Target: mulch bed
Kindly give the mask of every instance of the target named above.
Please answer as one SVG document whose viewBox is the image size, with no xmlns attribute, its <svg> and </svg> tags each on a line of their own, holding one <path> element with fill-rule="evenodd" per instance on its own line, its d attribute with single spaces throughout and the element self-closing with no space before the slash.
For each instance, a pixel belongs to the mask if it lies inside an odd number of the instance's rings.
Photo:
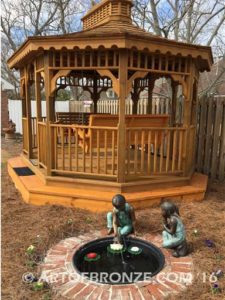
<svg viewBox="0 0 225 300">
<path fill-rule="evenodd" d="M 42 300 L 59 299 L 49 290 L 33 291 L 30 285 L 23 283 L 22 278 L 23 274 L 27 272 L 32 272 L 38 276 L 38 265 L 44 257 L 47 251 L 50 247 L 66 237 L 76 236 L 88 232 L 93 229 L 97 230 L 101 230 L 105 228 L 106 218 L 105 214 L 96 214 L 81 210 L 62 207 L 60 206 L 35 206 L 24 203 L 19 193 L 12 182 L 7 172 L 7 159 L 20 154 L 22 145 L 21 140 L 11 141 L 6 141 L 2 138 L 2 299 L 29 300 L 27 299 Z M 201 202 L 189 203 L 178 203 L 181 215 L 186 227 L 188 240 L 192 246 L 195 271 L 195 277 L 193 285 L 188 288 L 185 292 L 170 299 L 194 300 L 225 299 L 225 275 L 217 281 L 221 289 L 221 293 L 215 294 L 211 291 L 212 283 L 209 282 L 211 272 L 221 269 L 225 272 L 225 183 L 210 183 L 205 200 Z M 157 233 L 161 232 L 162 226 L 160 211 L 161 210 L 157 207 L 137 212 L 137 232 L 144 233 L 152 232 Z M 32 259 L 27 256 L 26 249 L 31 245 L 35 245 L 36 249 L 35 254 Z M 210 248 L 206 246 L 205 241 L 207 239 L 212 240 L 216 246 Z M 194 229 L 198 229 L 198 234 L 193 234 Z"/>
</svg>

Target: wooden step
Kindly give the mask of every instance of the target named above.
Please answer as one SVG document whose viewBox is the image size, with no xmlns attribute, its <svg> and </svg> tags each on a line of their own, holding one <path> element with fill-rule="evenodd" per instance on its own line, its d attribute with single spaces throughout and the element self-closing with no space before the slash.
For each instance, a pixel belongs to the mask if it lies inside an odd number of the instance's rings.
<svg viewBox="0 0 225 300">
<path fill-rule="evenodd" d="M 18 167 L 26 167 L 25 162 L 19 157 L 8 160 L 8 171 L 17 188 L 21 193 L 24 200 L 28 203 L 39 205 L 50 205 L 52 204 L 61 205 L 86 209 L 93 211 L 106 211 L 111 209 L 111 200 L 116 191 L 101 191 L 86 189 L 46 185 L 38 175 L 22 176 L 18 176 L 15 172 L 13 168 Z M 178 200 L 188 200 L 186 201 L 203 200 L 207 184 L 207 176 L 195 173 L 191 180 L 191 185 L 186 185 L 173 187 L 158 188 L 135 192 L 127 192 L 123 193 L 128 202 L 129 202 L 136 208 L 144 208 L 159 204 L 162 199 L 166 198 L 170 198 Z"/>
</svg>

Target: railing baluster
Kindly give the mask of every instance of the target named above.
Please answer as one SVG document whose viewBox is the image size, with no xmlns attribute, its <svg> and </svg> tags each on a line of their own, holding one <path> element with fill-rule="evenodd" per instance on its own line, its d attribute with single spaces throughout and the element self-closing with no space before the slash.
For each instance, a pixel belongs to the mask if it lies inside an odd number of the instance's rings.
<svg viewBox="0 0 225 300">
<path fill-rule="evenodd" d="M 148 157 L 147 161 L 148 169 L 148 173 L 150 176 L 151 170 L 151 139 L 152 131 L 150 131 L 152 130 L 148 131 L 148 155 L 147 153 Z"/>
<path fill-rule="evenodd" d="M 137 172 L 138 166 L 138 132 L 139 131 L 135 130 L 135 142 L 134 157 L 134 174 L 138 173 Z"/>
<path fill-rule="evenodd" d="M 158 142 L 158 131 L 155 130 L 154 133 L 155 137 L 154 135 L 154 163 L 153 168 L 155 174 L 157 171 L 157 156 L 158 146 L 157 148 Z"/>
<path fill-rule="evenodd" d="M 182 159 L 183 143 L 183 135 L 184 133 L 181 129 L 179 132 L 179 145 L 178 156 L 179 154 L 178 161 L 178 170 L 180 171 L 182 167 Z"/>
<path fill-rule="evenodd" d="M 69 141 L 68 145 L 69 149 L 68 148 L 69 163 L 69 170 L 72 170 L 72 166 L 71 151 L 71 128 L 68 128 L 68 139 L 69 139 L 68 143 Z"/>
<path fill-rule="evenodd" d="M 127 175 L 131 174 L 130 173 L 130 151 L 131 143 L 130 145 L 131 137 L 131 131 L 129 130 L 127 130 L 127 144 L 126 142 L 127 150 Z"/>
<path fill-rule="evenodd" d="M 104 171 L 106 175 L 107 173 L 107 138 L 108 140 L 107 135 L 107 130 L 105 130 L 104 135 L 104 147 L 105 145 L 104 154 Z"/>
<path fill-rule="evenodd" d="M 78 163 L 78 129 L 76 126 L 74 135 L 75 141 L 75 169 L 77 172 L 79 168 Z"/>
<path fill-rule="evenodd" d="M 172 172 L 176 171 L 175 170 L 176 162 L 176 153 L 177 137 L 177 130 L 176 130 L 172 133 L 174 133 L 173 136 L 173 142 L 172 157 Z"/>
<path fill-rule="evenodd" d="M 90 127 L 89 131 L 90 129 L 90 173 L 94 172 L 93 171 L 93 155 L 92 146 L 93 138 L 92 140 L 93 131 Z"/>
<path fill-rule="evenodd" d="M 169 170 L 170 153 L 171 135 L 171 131 L 169 130 L 167 130 L 167 142 L 166 149 L 167 147 L 166 152 L 166 172 L 170 171 Z"/>
<path fill-rule="evenodd" d="M 115 169 L 115 132 L 113 129 L 112 134 L 112 175 L 114 175 Z"/>
<path fill-rule="evenodd" d="M 145 157 L 144 158 L 145 152 L 144 153 L 145 144 L 145 132 L 146 131 L 142 130 L 141 135 L 141 173 L 144 173 L 144 159 Z"/>
<path fill-rule="evenodd" d="M 54 139 L 55 143 L 54 147 L 55 155 L 54 153 L 55 157 L 55 169 L 59 168 L 58 167 L 58 160 L 57 145 L 57 137 L 58 139 L 57 134 L 57 127 L 53 127 L 52 130 L 53 128 L 54 135 Z"/>
<path fill-rule="evenodd" d="M 83 167 L 83 171 L 85 174 L 85 170 L 86 156 L 86 150 L 84 146 L 83 153 L 81 154 L 83 154 L 82 157 L 83 166 L 82 169 Z M 83 129 L 83 141 L 84 145 L 86 144 L 85 141 L 85 129 Z"/>
<path fill-rule="evenodd" d="M 163 144 L 164 137 L 163 139 L 164 135 L 164 131 L 161 131 L 160 134 L 161 143 L 160 148 L 160 173 L 162 172 L 163 166 L 163 149 L 164 143 Z"/>
<path fill-rule="evenodd" d="M 99 175 L 100 171 L 100 152 L 99 145 L 100 147 L 99 134 L 99 129 L 97 129 L 97 172 Z"/>
<path fill-rule="evenodd" d="M 62 126 L 60 129 L 61 145 L 61 150 L 62 166 L 63 171 L 65 168 L 65 160 L 64 145 L 64 129 Z"/>
</svg>

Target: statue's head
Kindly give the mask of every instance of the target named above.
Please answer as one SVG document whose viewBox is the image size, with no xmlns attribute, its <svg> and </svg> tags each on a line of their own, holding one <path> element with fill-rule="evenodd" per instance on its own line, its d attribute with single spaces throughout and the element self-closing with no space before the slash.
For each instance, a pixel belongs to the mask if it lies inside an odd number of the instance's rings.
<svg viewBox="0 0 225 300">
<path fill-rule="evenodd" d="M 162 215 L 165 217 L 169 217 L 174 214 L 180 215 L 179 214 L 179 210 L 177 206 L 172 202 L 168 201 L 166 201 L 161 204 Z"/>
<path fill-rule="evenodd" d="M 123 210 L 125 206 L 126 200 L 124 196 L 120 194 L 115 194 L 117 195 L 113 196 L 112 201 L 113 206 L 119 210 Z"/>
</svg>

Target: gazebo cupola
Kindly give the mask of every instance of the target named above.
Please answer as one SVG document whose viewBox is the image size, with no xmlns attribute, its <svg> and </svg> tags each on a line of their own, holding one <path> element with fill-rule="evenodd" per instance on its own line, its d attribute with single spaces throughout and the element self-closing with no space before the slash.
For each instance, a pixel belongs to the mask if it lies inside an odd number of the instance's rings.
<svg viewBox="0 0 225 300">
<path fill-rule="evenodd" d="M 75 206 L 87 207 L 87 203 L 95 203 L 100 211 L 111 205 L 111 193 L 117 192 L 132 193 L 130 200 L 138 207 L 147 206 L 154 197 L 149 190 L 159 187 L 189 186 L 192 181 L 195 168 L 195 144 L 197 92 L 199 73 L 210 70 L 213 61 L 210 47 L 188 44 L 156 36 L 134 25 L 131 18 L 132 0 L 104 0 L 91 8 L 83 18 L 83 31 L 62 35 L 29 37 L 8 60 L 9 67 L 20 70 L 21 95 L 23 106 L 23 162 L 31 168 L 48 186 L 42 188 L 41 193 L 54 187 L 49 201 L 55 197 L 63 202 L 72 193 L 71 189 L 77 188 L 80 192 L 76 192 L 76 201 L 71 200 Z M 94 104 L 94 111 L 83 116 L 78 112 L 56 113 L 55 102 L 58 91 L 68 87 L 78 87 L 88 92 Z M 172 97 L 168 105 L 169 109 L 162 114 L 152 114 L 152 97 L 155 81 L 163 76 L 171 83 Z M 108 114 L 99 114 L 98 102 L 103 91 L 110 89 L 114 90 L 118 98 L 116 110 Z M 147 105 L 145 114 L 139 115 L 137 109 L 142 90 L 147 93 Z M 132 112 L 129 116 L 126 112 L 126 102 L 129 97 L 133 100 Z M 182 93 L 182 110 L 178 109 L 177 91 L 179 86 Z M 35 97 L 36 109 L 36 116 L 31 115 L 31 97 Z M 95 190 L 104 192 L 111 191 L 102 196 L 100 203 L 96 200 Z M 177 195 L 183 195 L 182 189 L 172 191 Z M 190 187 L 184 193 L 192 193 L 194 188 Z M 194 190 L 202 197 L 204 190 Z M 61 192 L 60 187 L 68 187 L 68 191 Z M 86 191 L 84 203 L 77 200 L 82 199 Z M 141 201 L 139 192 L 145 192 Z M 173 194 L 170 189 L 164 196 Z M 46 115 L 41 114 L 45 105 Z M 181 121 L 176 121 L 178 113 Z"/>
<path fill-rule="evenodd" d="M 104 24 L 110 21 L 114 21 L 128 23 L 132 23 L 131 16 L 131 8 L 133 5 L 131 0 L 106 0 L 96 5 L 82 18 L 83 24 L 83 30 L 95 28 L 96 27 Z"/>
</svg>

